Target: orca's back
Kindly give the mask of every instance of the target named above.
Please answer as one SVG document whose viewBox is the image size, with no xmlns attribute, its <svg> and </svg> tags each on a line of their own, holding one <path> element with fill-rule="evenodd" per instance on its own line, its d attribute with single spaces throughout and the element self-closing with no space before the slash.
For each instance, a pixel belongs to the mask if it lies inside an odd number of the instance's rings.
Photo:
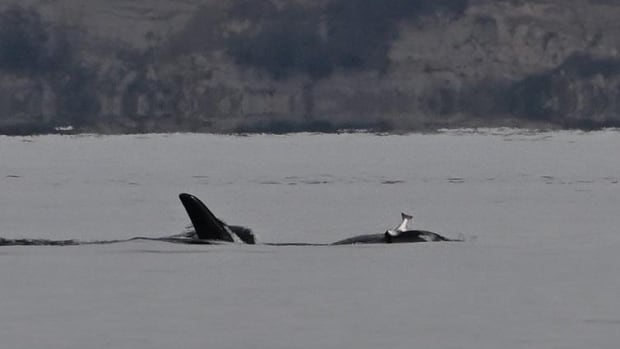
<svg viewBox="0 0 620 349">
<path fill-rule="evenodd" d="M 439 234 L 430 231 L 420 230 L 409 230 L 400 233 L 395 236 L 393 236 L 386 232 L 385 237 L 387 243 L 412 243 L 419 242 L 442 241 L 453 241 Z"/>
<path fill-rule="evenodd" d="M 215 216 L 207 207 L 203 202 L 196 197 L 190 194 L 182 193 L 179 197 L 193 225 L 199 239 L 204 240 L 217 240 L 234 242 L 234 240 L 226 228 L 226 225 Z"/>
</svg>

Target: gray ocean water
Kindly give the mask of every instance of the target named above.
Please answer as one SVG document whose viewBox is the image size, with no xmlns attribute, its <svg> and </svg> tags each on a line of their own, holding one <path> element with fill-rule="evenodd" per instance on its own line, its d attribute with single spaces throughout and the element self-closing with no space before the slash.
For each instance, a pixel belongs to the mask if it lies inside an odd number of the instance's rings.
<svg viewBox="0 0 620 349">
<path fill-rule="evenodd" d="M 620 164 L 616 159 L 620 141 L 617 130 L 594 132 L 528 132 L 509 129 L 447 131 L 429 135 L 316 134 L 236 136 L 189 134 L 156 135 L 0 137 L 0 237 L 91 240 L 165 236 L 182 232 L 189 223 L 176 194 L 187 191 L 201 197 L 217 215 L 229 223 L 251 226 L 262 241 L 327 243 L 358 234 L 382 232 L 398 223 L 401 211 L 414 214 L 416 228 L 434 230 L 450 237 L 465 236 L 465 243 L 321 247 L 229 246 L 193 246 L 141 241 L 102 246 L 42 247 L 0 247 L 0 337 L 7 348 L 96 347 L 166 348 L 170 347 L 361 348 L 481 348 L 582 347 L 613 348 L 620 338 L 617 329 L 620 322 L 617 275 L 619 238 Z"/>
</svg>

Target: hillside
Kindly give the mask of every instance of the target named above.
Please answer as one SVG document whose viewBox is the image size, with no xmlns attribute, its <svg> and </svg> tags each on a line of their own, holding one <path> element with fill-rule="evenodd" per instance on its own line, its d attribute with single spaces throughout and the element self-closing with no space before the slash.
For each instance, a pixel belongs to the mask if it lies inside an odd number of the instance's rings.
<svg viewBox="0 0 620 349">
<path fill-rule="evenodd" d="M 283 132 L 303 130 L 328 131 L 345 128 L 406 131 L 469 126 L 500 126 L 568 128 L 594 128 L 620 125 L 620 61 L 618 57 L 620 4 L 603 0 L 434 0 L 405 1 L 333 0 L 310 1 L 296 0 L 32 0 L 16 2 L 1 0 L 0 5 L 0 133 L 50 132 L 55 126 L 72 125 L 79 130 L 109 133 L 166 131 L 248 132 L 261 131 Z"/>
</svg>

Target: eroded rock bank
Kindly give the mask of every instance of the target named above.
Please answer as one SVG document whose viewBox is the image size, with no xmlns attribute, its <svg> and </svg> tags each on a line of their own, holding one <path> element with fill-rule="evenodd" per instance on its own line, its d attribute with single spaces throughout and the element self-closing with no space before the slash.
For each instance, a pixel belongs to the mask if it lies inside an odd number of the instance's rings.
<svg viewBox="0 0 620 349">
<path fill-rule="evenodd" d="M 602 0 L 555 0 L 509 1 L 469 0 L 368 1 L 323 0 L 319 1 L 231 0 L 104 1 L 100 0 L 31 0 L 18 2 L 0 1 L 0 133 L 53 132 L 57 126 L 73 125 L 76 130 L 110 133 L 183 131 L 240 132 L 334 131 L 340 129 L 400 130 L 430 130 L 442 127 L 484 126 L 559 127 L 593 128 L 620 125 L 620 86 L 619 29 L 620 4 Z"/>
</svg>

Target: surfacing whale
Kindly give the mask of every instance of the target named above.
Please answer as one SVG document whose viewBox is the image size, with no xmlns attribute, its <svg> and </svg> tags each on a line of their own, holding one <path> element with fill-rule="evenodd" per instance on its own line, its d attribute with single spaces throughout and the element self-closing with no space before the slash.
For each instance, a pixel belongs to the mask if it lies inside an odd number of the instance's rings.
<svg viewBox="0 0 620 349">
<path fill-rule="evenodd" d="M 257 240 L 251 229 L 241 226 L 228 225 L 216 217 L 202 201 L 193 195 L 185 193 L 181 193 L 179 197 L 192 223 L 195 233 L 197 239 L 201 240 L 219 242 L 240 242 L 248 244 L 256 244 Z M 307 245 L 318 246 L 364 244 L 401 243 L 408 243 L 438 241 L 462 241 L 447 238 L 437 233 L 424 230 L 409 230 L 407 226 L 413 222 L 413 216 L 401 212 L 402 221 L 399 225 L 380 234 L 359 235 L 329 244 L 282 243 L 263 243 L 266 245 L 287 246 L 294 245 L 299 245 L 303 246 Z"/>
<path fill-rule="evenodd" d="M 134 237 L 126 239 L 85 241 L 71 239 L 67 240 L 33 239 L 26 238 L 10 239 L 0 237 L 0 246 L 68 246 L 113 244 L 140 240 L 187 244 L 222 244 L 233 243 L 258 244 L 257 239 L 251 229 L 241 226 L 229 225 L 218 219 L 200 199 L 190 194 L 184 193 L 178 195 L 189 217 L 193 227 L 193 231 L 175 235 L 162 237 Z M 278 246 L 325 246 L 363 244 L 408 243 L 434 241 L 464 241 L 451 239 L 433 232 L 422 230 L 408 230 L 408 225 L 413 222 L 413 216 L 401 213 L 402 220 L 399 225 L 380 234 L 359 235 L 332 243 L 326 244 L 300 243 L 262 243 L 263 245 Z"/>
</svg>

